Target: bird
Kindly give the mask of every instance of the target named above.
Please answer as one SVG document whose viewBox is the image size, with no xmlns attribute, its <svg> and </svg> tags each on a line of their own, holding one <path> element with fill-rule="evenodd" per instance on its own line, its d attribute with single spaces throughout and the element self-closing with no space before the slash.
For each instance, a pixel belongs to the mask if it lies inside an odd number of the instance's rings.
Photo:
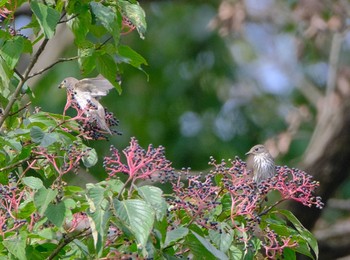
<svg viewBox="0 0 350 260">
<path fill-rule="evenodd" d="M 267 179 L 273 177 L 276 173 L 275 165 L 273 157 L 271 155 L 264 145 L 260 144 L 254 146 L 245 154 L 252 157 L 252 161 L 253 167 L 252 165 L 253 173 L 253 180 L 258 184 Z M 249 159 L 248 161 L 248 166 L 249 164 Z"/>
<path fill-rule="evenodd" d="M 114 88 L 112 84 L 106 79 L 102 76 L 99 76 L 95 78 L 87 78 L 79 80 L 73 77 L 67 77 L 60 83 L 59 88 L 66 88 L 69 95 L 71 95 L 81 110 L 83 110 L 87 118 L 91 119 L 90 122 L 96 121 L 96 124 L 102 129 L 106 131 L 110 134 L 112 134 L 110 129 L 107 123 L 105 118 L 106 114 L 105 109 L 99 101 L 100 98 L 107 95 L 110 90 Z"/>
</svg>

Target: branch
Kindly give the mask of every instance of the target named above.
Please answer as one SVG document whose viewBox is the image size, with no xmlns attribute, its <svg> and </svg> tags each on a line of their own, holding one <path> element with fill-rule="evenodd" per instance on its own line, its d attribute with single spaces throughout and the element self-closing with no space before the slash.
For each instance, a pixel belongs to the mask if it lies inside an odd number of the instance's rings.
<svg viewBox="0 0 350 260">
<path fill-rule="evenodd" d="M 42 69 L 29 75 L 27 79 L 29 79 L 46 71 L 54 66 L 59 63 L 69 61 L 75 60 L 79 58 L 79 56 L 73 56 L 75 57 L 65 58 L 61 58 L 56 61 L 45 68 Z"/>
<path fill-rule="evenodd" d="M 51 254 L 47 259 L 49 260 L 54 259 L 55 256 L 57 256 L 61 249 L 74 240 L 74 239 L 86 236 L 87 236 L 92 232 L 89 232 L 85 234 L 83 233 L 85 232 L 89 229 L 91 228 L 89 227 L 76 234 L 77 235 L 68 236 L 67 234 L 67 237 L 63 237 L 57 247 Z"/>
<path fill-rule="evenodd" d="M 29 106 L 31 103 L 32 102 L 28 102 L 28 103 L 13 113 L 10 113 L 9 116 L 12 116 L 18 113 Z"/>
</svg>

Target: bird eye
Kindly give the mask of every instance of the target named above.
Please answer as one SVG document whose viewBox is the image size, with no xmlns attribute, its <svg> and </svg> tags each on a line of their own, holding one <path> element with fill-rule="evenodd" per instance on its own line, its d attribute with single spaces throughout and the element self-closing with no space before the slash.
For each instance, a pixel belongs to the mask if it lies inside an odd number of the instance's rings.
<svg viewBox="0 0 350 260">
<path fill-rule="evenodd" d="M 66 83 L 68 81 L 65 79 L 64 78 L 63 83 Z"/>
<path fill-rule="evenodd" d="M 259 149 L 260 148 L 255 148 L 255 151 L 258 151 Z"/>
</svg>

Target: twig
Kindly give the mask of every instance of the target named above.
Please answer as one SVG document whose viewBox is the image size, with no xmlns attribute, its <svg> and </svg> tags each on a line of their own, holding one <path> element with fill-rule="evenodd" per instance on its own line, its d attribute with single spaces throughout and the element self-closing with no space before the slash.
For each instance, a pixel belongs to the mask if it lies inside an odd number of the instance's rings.
<svg viewBox="0 0 350 260">
<path fill-rule="evenodd" d="M 276 202 L 272 205 L 268 207 L 268 208 L 263 211 L 258 215 L 259 217 L 264 215 L 273 208 L 284 201 L 286 200 L 284 199 L 281 200 Z"/>
<path fill-rule="evenodd" d="M 29 75 L 27 79 L 29 79 L 46 71 L 54 66 L 59 63 L 69 61 L 75 60 L 79 58 L 79 56 L 73 56 L 75 57 L 65 58 L 59 58 L 58 60 L 51 64 L 47 67 L 40 70 Z"/>
<path fill-rule="evenodd" d="M 19 165 L 31 159 L 34 159 L 31 157 L 27 157 L 27 158 L 20 160 L 13 164 L 5 166 L 6 167 L 0 168 L 0 172 L 2 172 L 6 170 L 10 169 Z"/>
<path fill-rule="evenodd" d="M 72 236 L 63 237 L 55 250 L 53 250 L 51 254 L 47 259 L 49 260 L 54 259 L 55 256 L 57 256 L 61 249 L 74 240 L 74 239 L 86 236 L 88 236 L 91 232 L 84 234 L 86 231 L 90 229 L 90 227 L 89 227 L 87 228 L 86 228 L 77 234 Z"/>
<path fill-rule="evenodd" d="M 60 20 L 58 23 L 58 24 L 65 23 L 77 17 L 78 17 L 79 14 L 76 14 L 74 15 L 69 18 L 65 20 Z"/>
<path fill-rule="evenodd" d="M 31 103 L 31 101 L 29 102 L 21 108 L 14 112 L 15 113 L 11 113 L 7 116 L 12 116 L 18 113 L 29 106 Z"/>
<path fill-rule="evenodd" d="M 45 47 L 50 39 L 45 38 L 39 47 L 37 51 L 33 57 L 26 70 L 17 87 L 14 92 L 5 109 L 2 117 L 0 117 L 0 130 L 5 120 L 9 115 L 11 109 L 13 105 L 17 99 L 21 91 L 23 86 L 28 79 L 28 76 L 36 63 L 39 57 L 45 48 Z"/>
</svg>

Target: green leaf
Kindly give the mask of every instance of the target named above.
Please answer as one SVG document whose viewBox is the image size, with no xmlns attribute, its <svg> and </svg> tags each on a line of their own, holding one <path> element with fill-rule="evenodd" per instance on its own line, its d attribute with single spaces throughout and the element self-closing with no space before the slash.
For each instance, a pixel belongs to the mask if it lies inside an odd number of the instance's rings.
<svg viewBox="0 0 350 260">
<path fill-rule="evenodd" d="M 303 226 L 300 222 L 293 214 L 293 213 L 287 210 L 283 210 L 281 209 L 276 212 L 284 215 L 294 226 L 299 233 L 308 243 L 314 252 L 316 256 L 317 259 L 318 257 L 319 251 L 318 247 L 317 240 L 314 235 Z"/>
<path fill-rule="evenodd" d="M 60 228 L 62 226 L 65 216 L 66 209 L 65 204 L 66 203 L 61 202 L 60 203 L 54 204 L 50 203 L 47 208 L 44 215 L 55 225 Z"/>
<path fill-rule="evenodd" d="M 7 63 L 2 56 L 1 54 L 0 56 L 0 79 L 2 83 L 0 86 L 1 94 L 5 96 L 6 98 L 9 93 L 9 89 L 8 91 L 10 81 L 10 77 L 11 78 L 13 74 L 13 70 L 10 69 Z M 2 105 L 6 105 L 8 103 L 6 103 L 1 100 L 0 100 Z"/>
<path fill-rule="evenodd" d="M 75 36 L 75 43 L 79 46 L 86 41 L 86 36 L 89 31 L 89 28 L 91 24 L 92 18 L 91 20 L 91 15 L 89 11 L 89 6 L 77 1 L 75 5 L 75 7 L 74 14 L 66 16 L 68 17 L 66 18 L 71 20 L 69 20 L 67 24 L 69 25 Z M 73 19 L 71 19 L 73 16 L 75 16 Z M 76 16 L 76 14 L 80 14 L 78 15 Z"/>
<path fill-rule="evenodd" d="M 45 133 L 42 131 L 40 127 L 34 126 L 30 129 L 30 133 L 32 141 L 36 143 L 40 143 L 44 137 Z"/>
<path fill-rule="evenodd" d="M 91 184 L 87 184 L 87 192 L 86 196 L 90 207 L 90 211 L 88 212 L 88 216 L 92 232 L 92 235 L 94 240 L 94 244 L 95 248 L 99 255 L 102 253 L 104 243 L 104 239 L 105 239 L 108 226 L 107 225 L 109 217 L 110 219 L 109 203 L 105 197 L 105 189 L 95 185 Z"/>
<path fill-rule="evenodd" d="M 92 12 L 101 23 L 104 28 L 112 35 L 114 39 L 116 44 L 119 42 L 120 28 L 118 21 L 118 19 L 115 11 L 111 8 L 107 6 L 102 5 L 101 3 L 95 2 L 91 2 L 90 4 Z"/>
<path fill-rule="evenodd" d="M 295 251 L 290 248 L 284 248 L 283 251 L 283 259 L 294 260 L 296 259 L 296 255 Z"/>
<path fill-rule="evenodd" d="M 164 248 L 165 248 L 177 241 L 184 238 L 188 233 L 189 229 L 184 227 L 180 227 L 173 230 L 167 232 L 165 241 L 163 247 Z"/>
<path fill-rule="evenodd" d="M 52 38 L 55 32 L 56 26 L 60 18 L 60 13 L 54 9 L 43 4 L 38 2 L 37 0 L 33 0 L 31 1 L 30 2 L 30 6 L 38 21 L 42 30 L 44 31 L 45 37 L 49 39 Z"/>
<path fill-rule="evenodd" d="M 162 197 L 163 191 L 159 188 L 158 187 L 145 185 L 137 189 L 139 194 L 145 201 L 151 205 L 156 214 L 156 219 L 159 220 L 163 219 L 163 218 L 166 214 L 167 208 L 167 204 L 164 198 Z"/>
<path fill-rule="evenodd" d="M 209 241 L 198 234 L 196 232 L 192 231 L 191 231 L 200 242 L 204 245 L 207 250 L 213 254 L 217 259 L 224 260 L 229 259 L 226 254 L 225 254 L 221 251 L 214 247 Z"/>
<path fill-rule="evenodd" d="M 34 196 L 34 203 L 40 215 L 43 215 L 51 201 L 55 198 L 58 193 L 58 191 L 57 190 L 47 189 L 44 187 L 43 187 L 37 191 Z"/>
<path fill-rule="evenodd" d="M 145 248 L 150 233 L 153 227 L 154 219 L 154 212 L 150 206 L 145 201 L 134 199 L 122 201 L 115 199 L 114 202 L 115 215 L 121 222 L 121 223 L 131 231 L 140 245 Z"/>
<path fill-rule="evenodd" d="M 221 251 L 226 253 L 229 249 L 233 241 L 233 235 L 231 231 L 231 234 L 226 232 L 227 229 L 225 229 L 221 227 L 222 232 L 219 232 L 215 230 L 209 230 L 209 236 L 212 241 L 218 246 Z"/>
<path fill-rule="evenodd" d="M 30 130 L 30 135 L 33 142 L 38 143 L 43 147 L 47 147 L 59 140 L 57 140 L 57 134 L 55 133 L 47 133 L 43 132 L 41 128 L 37 126 L 33 126 Z"/>
<path fill-rule="evenodd" d="M 31 52 L 31 43 L 26 39 L 20 36 L 17 36 L 5 42 L 0 51 L 0 54 L 2 58 L 6 61 L 6 63 L 10 69 L 14 69 L 20 57 L 23 53 L 24 52 Z"/>
<path fill-rule="evenodd" d="M 96 65 L 96 59 L 95 50 L 93 49 L 87 48 L 89 49 L 79 49 L 78 52 L 79 58 L 78 60 L 81 71 L 82 69 L 83 75 L 87 75 L 89 74 L 95 69 Z"/>
<path fill-rule="evenodd" d="M 23 183 L 27 186 L 33 189 L 37 190 L 43 187 L 43 183 L 41 179 L 35 177 L 29 176 L 31 177 L 24 177 L 22 180 Z"/>
<path fill-rule="evenodd" d="M 147 61 L 139 54 L 128 46 L 124 45 L 120 45 L 118 48 L 118 53 L 123 59 L 124 57 L 123 61 L 131 65 L 136 68 L 141 69 L 141 66 L 142 64 L 147 65 Z"/>
<path fill-rule="evenodd" d="M 119 94 L 121 94 L 122 90 L 120 85 L 119 84 L 116 79 L 117 73 L 117 66 L 114 60 L 110 55 L 106 54 L 96 55 L 96 67 L 99 72 L 100 73 L 116 88 Z"/>
<path fill-rule="evenodd" d="M 18 209 L 18 213 L 16 215 L 17 218 L 21 219 L 25 219 L 31 216 L 36 210 L 36 208 L 33 201 L 25 201 L 23 204 L 22 202 Z"/>
<path fill-rule="evenodd" d="M 20 234 L 15 236 L 10 237 L 2 241 L 2 243 L 11 254 L 13 255 L 18 259 L 27 259 L 26 256 L 25 250 L 26 246 L 27 233 L 25 232 L 20 232 Z"/>
<path fill-rule="evenodd" d="M 195 235 L 191 233 L 186 236 L 185 245 L 190 249 L 190 253 L 192 254 L 194 259 L 200 259 L 213 260 L 217 260 L 217 259 L 213 254 L 209 252 L 203 244 L 198 240 Z"/>
<path fill-rule="evenodd" d="M 95 149 L 91 148 L 88 149 L 90 149 L 88 153 L 82 157 L 82 161 L 85 167 L 89 168 L 93 166 L 97 163 L 98 159 L 97 154 Z"/>
<path fill-rule="evenodd" d="M 122 9 L 123 15 L 125 15 L 136 28 L 139 34 L 141 39 L 144 39 L 144 35 L 146 31 L 147 26 L 145 17 L 145 13 L 138 3 L 131 3 L 127 1 L 119 0 L 121 1 L 118 1 Z"/>
</svg>

